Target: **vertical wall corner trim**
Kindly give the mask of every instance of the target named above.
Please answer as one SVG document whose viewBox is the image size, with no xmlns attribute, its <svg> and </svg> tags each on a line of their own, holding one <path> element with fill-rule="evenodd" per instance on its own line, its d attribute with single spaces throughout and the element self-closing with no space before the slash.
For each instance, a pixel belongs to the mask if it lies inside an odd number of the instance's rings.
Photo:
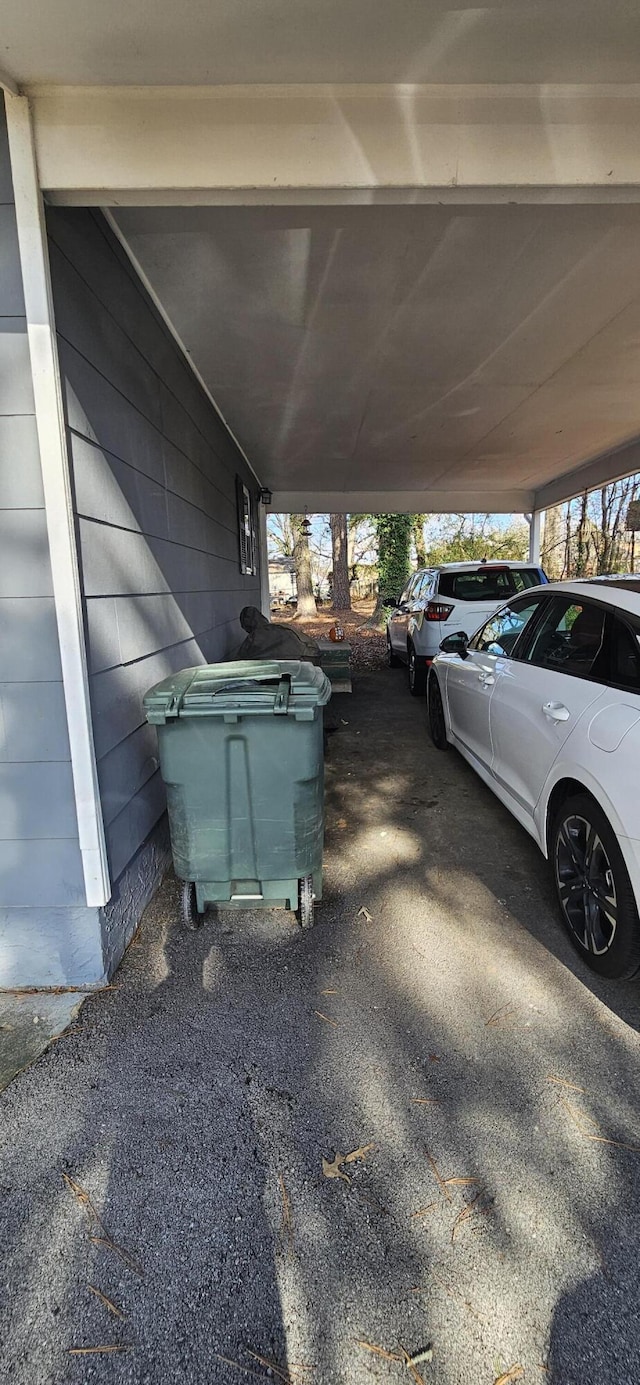
<svg viewBox="0 0 640 1385">
<path fill-rule="evenodd" d="M 37 431 L 39 443 L 52 576 L 61 659 L 79 837 L 87 906 L 103 906 L 109 899 L 111 890 L 94 744 L 82 604 L 68 456 L 43 205 L 38 176 L 30 107 L 27 97 L 5 95 L 18 238 L 25 302 Z"/>
</svg>

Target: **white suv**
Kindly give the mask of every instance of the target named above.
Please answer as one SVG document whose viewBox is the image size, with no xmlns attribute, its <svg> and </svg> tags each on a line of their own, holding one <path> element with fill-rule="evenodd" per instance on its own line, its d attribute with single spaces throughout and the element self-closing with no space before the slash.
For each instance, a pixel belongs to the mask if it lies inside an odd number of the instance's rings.
<svg viewBox="0 0 640 1385">
<path fill-rule="evenodd" d="M 547 577 L 540 567 L 517 561 L 482 561 L 445 564 L 438 568 L 420 569 L 412 575 L 389 618 L 387 625 L 388 658 L 390 666 L 406 663 L 409 669 L 409 686 L 413 696 L 425 694 L 427 673 L 444 637 L 457 630 L 472 632 L 489 616 L 513 596 L 530 588 L 547 583 Z"/>
</svg>

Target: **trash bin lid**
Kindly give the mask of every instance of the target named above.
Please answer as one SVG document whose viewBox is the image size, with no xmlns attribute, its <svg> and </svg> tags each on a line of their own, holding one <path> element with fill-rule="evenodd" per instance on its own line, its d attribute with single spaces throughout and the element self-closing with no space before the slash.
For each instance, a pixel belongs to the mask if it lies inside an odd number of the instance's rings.
<svg viewBox="0 0 640 1385">
<path fill-rule="evenodd" d="M 151 688 L 143 699 L 148 722 L 162 724 L 177 717 L 247 713 L 267 715 L 299 715 L 313 716 L 313 709 L 328 702 L 331 695 L 331 683 L 321 669 L 305 661 L 272 661 L 256 660 L 204 665 L 182 670 Z"/>
</svg>

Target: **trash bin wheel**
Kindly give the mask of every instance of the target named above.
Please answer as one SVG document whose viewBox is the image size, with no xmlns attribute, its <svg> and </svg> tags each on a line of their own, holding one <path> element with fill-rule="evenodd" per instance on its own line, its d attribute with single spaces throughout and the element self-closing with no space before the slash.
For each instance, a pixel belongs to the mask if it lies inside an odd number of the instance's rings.
<svg viewBox="0 0 640 1385">
<path fill-rule="evenodd" d="M 307 929 L 313 927 L 314 913 L 314 905 L 313 876 L 307 876 L 299 879 L 299 898 L 298 917 L 300 924 L 303 929 Z"/>
<path fill-rule="evenodd" d="M 195 884 L 189 880 L 183 883 L 181 900 L 182 914 L 184 925 L 190 931 L 196 931 L 204 924 L 204 914 L 199 913 L 197 908 Z"/>
</svg>

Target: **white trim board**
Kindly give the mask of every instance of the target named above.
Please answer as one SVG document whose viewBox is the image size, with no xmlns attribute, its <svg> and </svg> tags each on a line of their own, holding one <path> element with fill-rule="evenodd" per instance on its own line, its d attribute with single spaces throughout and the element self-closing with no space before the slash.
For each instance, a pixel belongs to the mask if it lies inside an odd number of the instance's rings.
<svg viewBox="0 0 640 1385">
<path fill-rule="evenodd" d="M 9 145 L 37 427 L 45 503 L 45 507 L 79 837 L 87 906 L 103 906 L 110 897 L 111 889 L 94 745 L 85 639 L 68 456 L 43 205 L 39 187 L 29 101 L 26 97 L 6 96 Z"/>
</svg>

